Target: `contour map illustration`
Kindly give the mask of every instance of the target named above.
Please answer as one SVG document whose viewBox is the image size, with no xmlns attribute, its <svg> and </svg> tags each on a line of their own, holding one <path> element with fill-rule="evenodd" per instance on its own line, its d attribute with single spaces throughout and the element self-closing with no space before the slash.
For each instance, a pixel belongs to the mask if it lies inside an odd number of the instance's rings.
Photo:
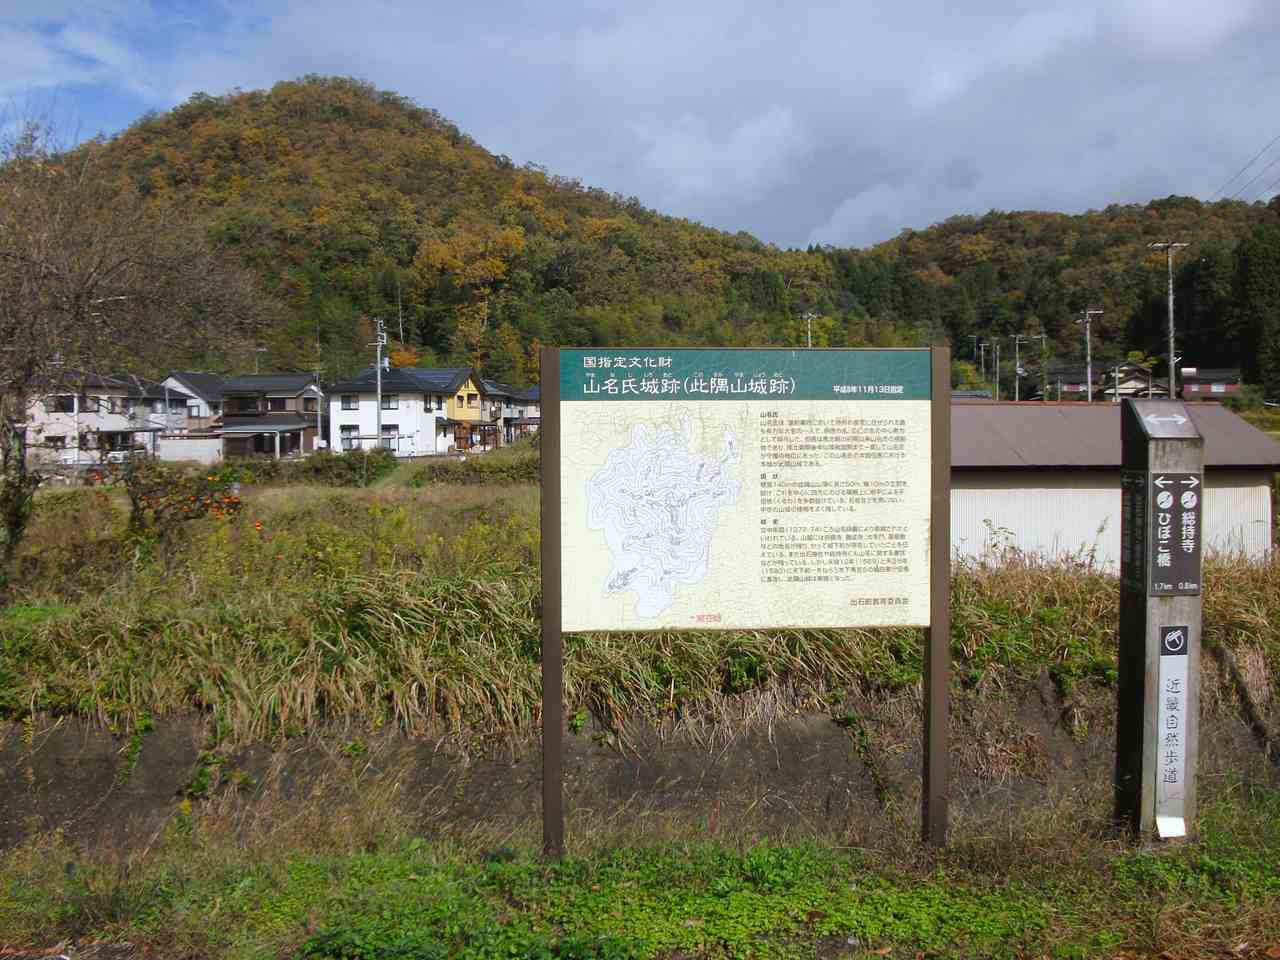
<svg viewBox="0 0 1280 960">
<path fill-rule="evenodd" d="M 740 461 L 736 437 L 731 430 L 724 430 L 722 456 L 706 456 L 691 450 L 691 427 L 686 420 L 679 430 L 639 423 L 632 426 L 629 444 L 611 451 L 603 467 L 586 482 L 588 528 L 603 531 L 614 564 L 603 581 L 605 594 L 633 591 L 637 597 L 636 615 L 654 619 L 675 602 L 678 587 L 698 584 L 706 576 L 720 509 L 736 504 L 741 486 L 730 469 Z"/>
</svg>

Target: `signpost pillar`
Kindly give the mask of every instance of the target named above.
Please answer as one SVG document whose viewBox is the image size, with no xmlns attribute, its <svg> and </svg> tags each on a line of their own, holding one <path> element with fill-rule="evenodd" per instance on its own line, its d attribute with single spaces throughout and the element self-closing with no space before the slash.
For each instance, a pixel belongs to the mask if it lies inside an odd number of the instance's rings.
<svg viewBox="0 0 1280 960">
<path fill-rule="evenodd" d="M 1180 401 L 1126 399 L 1122 411 L 1122 537 L 1115 813 L 1117 822 L 1139 835 L 1165 839 L 1186 836 L 1195 815 L 1195 792 L 1198 755 L 1199 664 L 1202 611 L 1201 587 L 1203 471 L 1203 440 Z"/>
<path fill-rule="evenodd" d="M 541 541 L 540 550 L 541 586 L 542 769 L 542 793 L 544 853 L 549 859 L 559 860 L 564 854 L 563 743 L 564 730 L 561 539 L 561 499 L 559 463 L 561 452 L 560 419 L 560 354 L 557 348 L 543 348 L 540 356 L 542 413 L 539 434 L 541 462 Z"/>
</svg>

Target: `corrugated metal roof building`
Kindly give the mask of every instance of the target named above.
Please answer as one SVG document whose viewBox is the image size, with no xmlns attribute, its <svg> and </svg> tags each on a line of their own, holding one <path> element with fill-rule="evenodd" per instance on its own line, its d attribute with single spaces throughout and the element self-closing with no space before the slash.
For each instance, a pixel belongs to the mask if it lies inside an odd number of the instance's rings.
<svg viewBox="0 0 1280 960">
<path fill-rule="evenodd" d="M 1042 403 L 952 404 L 952 550 L 961 557 L 977 558 L 1011 548 L 1054 560 L 1070 557 L 1091 561 L 1105 570 L 1117 570 L 1120 544 L 1120 408 L 1118 404 Z M 1205 439 L 1204 533 L 1206 549 L 1262 561 L 1272 555 L 1274 531 L 1273 475 L 1280 467 L 1280 444 L 1227 409 L 1214 405 L 1188 405 L 1187 411 Z"/>
</svg>

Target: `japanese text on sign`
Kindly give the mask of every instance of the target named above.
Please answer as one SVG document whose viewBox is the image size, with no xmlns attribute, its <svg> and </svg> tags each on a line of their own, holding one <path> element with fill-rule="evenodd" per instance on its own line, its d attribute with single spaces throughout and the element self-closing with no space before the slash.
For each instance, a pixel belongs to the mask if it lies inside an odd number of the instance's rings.
<svg viewBox="0 0 1280 960">
<path fill-rule="evenodd" d="M 1151 479 L 1150 595 L 1155 596 L 1193 596 L 1200 594 L 1201 516 L 1201 479 L 1198 474 L 1180 473 L 1155 473 Z"/>
<path fill-rule="evenodd" d="M 1182 817 L 1186 775 L 1186 747 L 1189 734 L 1187 657 L 1189 642 L 1189 627 L 1183 626 L 1160 626 L 1160 650 L 1158 680 L 1156 762 L 1156 816 L 1161 817 Z"/>
</svg>

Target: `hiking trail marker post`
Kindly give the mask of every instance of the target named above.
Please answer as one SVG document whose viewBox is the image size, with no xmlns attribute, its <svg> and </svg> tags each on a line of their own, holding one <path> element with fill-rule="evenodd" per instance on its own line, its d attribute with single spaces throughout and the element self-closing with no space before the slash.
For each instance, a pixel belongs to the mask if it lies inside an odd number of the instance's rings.
<svg viewBox="0 0 1280 960">
<path fill-rule="evenodd" d="M 1195 816 L 1199 715 L 1199 665 L 1202 616 L 1201 575 L 1203 532 L 1203 439 L 1180 401 L 1126 399 L 1122 411 L 1122 459 L 1121 575 L 1115 806 L 1116 821 L 1136 835 L 1169 839 L 1186 836 Z"/>
<path fill-rule="evenodd" d="M 947 835 L 950 642 L 950 354 L 946 348 L 885 350 L 735 349 L 543 349 L 541 353 L 542 803 L 545 854 L 558 860 L 565 851 L 563 633 L 592 631 L 833 629 L 881 626 L 925 626 L 922 835 L 926 842 L 943 845 Z"/>
</svg>

